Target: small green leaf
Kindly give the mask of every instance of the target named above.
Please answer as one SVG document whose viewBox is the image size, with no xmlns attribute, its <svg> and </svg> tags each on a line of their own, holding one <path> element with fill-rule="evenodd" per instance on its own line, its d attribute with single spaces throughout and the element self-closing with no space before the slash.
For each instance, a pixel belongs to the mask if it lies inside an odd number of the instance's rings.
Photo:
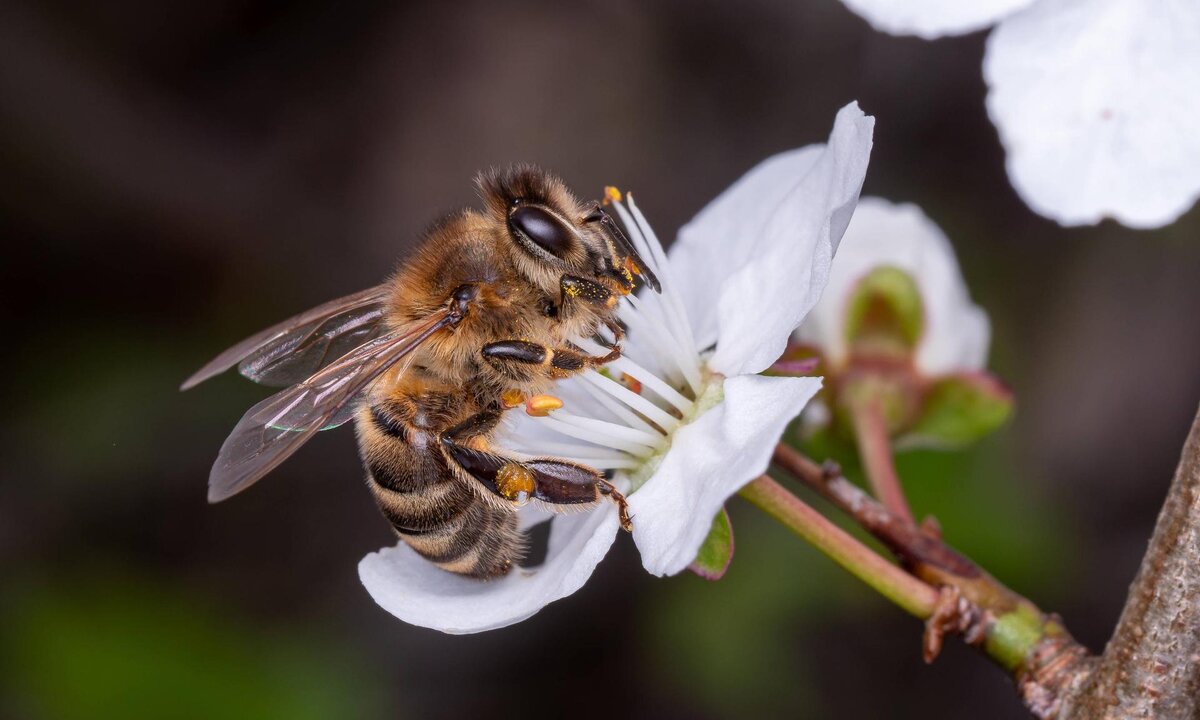
<svg viewBox="0 0 1200 720">
<path fill-rule="evenodd" d="M 919 416 L 901 442 L 907 446 L 957 447 L 969 444 L 994 431 L 1006 421 L 1012 413 L 1014 400 L 1012 394 L 1000 381 L 990 374 L 979 372 L 946 376 L 934 382 L 926 391 Z"/>
<path fill-rule="evenodd" d="M 916 283 L 908 273 L 894 266 L 882 266 L 874 269 L 856 284 L 850 298 L 846 314 L 845 335 L 848 345 L 852 348 L 866 345 L 875 351 L 882 345 L 906 353 L 915 347 L 922 334 L 924 321 L 922 300 Z"/>
<path fill-rule="evenodd" d="M 723 507 L 714 518 L 710 530 L 695 559 L 688 569 L 705 579 L 714 581 L 722 578 L 728 568 L 734 554 L 734 539 L 731 523 L 726 511 Z"/>
</svg>

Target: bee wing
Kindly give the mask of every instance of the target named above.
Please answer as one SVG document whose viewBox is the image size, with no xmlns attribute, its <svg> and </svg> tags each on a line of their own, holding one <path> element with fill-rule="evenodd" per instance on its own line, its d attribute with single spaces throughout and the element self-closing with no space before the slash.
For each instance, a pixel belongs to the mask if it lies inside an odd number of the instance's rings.
<svg viewBox="0 0 1200 720">
<path fill-rule="evenodd" d="M 186 380 L 180 388 L 186 390 L 238 364 L 241 375 L 265 385 L 284 386 L 299 383 L 333 360 L 380 335 L 388 290 L 386 286 L 380 285 L 320 305 L 249 337 L 219 355 Z"/>
<path fill-rule="evenodd" d="M 425 320 L 402 330 L 383 335 L 346 354 L 307 379 L 264 400 L 247 411 L 223 444 L 211 471 L 209 481 L 209 502 L 217 502 L 243 490 L 280 464 L 318 431 L 348 419 L 354 403 L 371 382 L 437 331 L 456 322 L 458 318 L 447 310 L 440 310 Z"/>
</svg>

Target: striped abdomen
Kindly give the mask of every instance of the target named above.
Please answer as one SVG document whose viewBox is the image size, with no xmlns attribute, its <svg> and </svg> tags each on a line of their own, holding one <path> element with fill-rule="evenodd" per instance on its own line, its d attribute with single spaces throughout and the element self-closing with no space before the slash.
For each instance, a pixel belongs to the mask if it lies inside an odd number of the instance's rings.
<svg viewBox="0 0 1200 720">
<path fill-rule="evenodd" d="M 522 557 L 525 548 L 523 535 L 518 528 L 516 514 L 507 508 L 487 502 L 449 468 L 439 446 L 437 433 L 431 429 L 419 428 L 404 418 L 410 414 L 393 402 L 385 402 L 360 409 L 357 424 L 360 449 L 368 474 L 368 483 L 381 510 L 404 541 L 422 556 L 448 571 L 480 578 L 498 577 L 505 574 Z"/>
</svg>

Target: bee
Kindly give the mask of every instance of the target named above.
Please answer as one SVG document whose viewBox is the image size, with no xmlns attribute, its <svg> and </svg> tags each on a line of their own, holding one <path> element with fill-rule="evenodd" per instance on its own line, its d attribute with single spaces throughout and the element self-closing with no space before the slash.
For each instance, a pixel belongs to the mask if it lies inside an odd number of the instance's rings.
<svg viewBox="0 0 1200 720">
<path fill-rule="evenodd" d="M 423 557 L 450 572 L 483 579 L 501 577 L 523 558 L 527 541 L 517 522 L 517 508 L 529 502 L 555 512 L 592 507 L 608 499 L 617 504 L 622 528 L 632 529 L 625 497 L 596 469 L 558 458 L 517 456 L 495 445 L 492 438 L 505 412 L 549 390 L 555 382 L 619 358 L 624 333 L 615 316 L 618 299 L 644 286 L 660 291 L 657 279 L 600 202 L 581 203 L 556 176 L 527 165 L 481 173 L 476 180 L 485 208 L 454 213 L 428 230 L 414 254 L 383 284 L 318 306 L 255 335 L 222 353 L 182 384 L 185 390 L 236 365 L 244 376 L 262 384 L 287 387 L 248 410 L 224 442 L 209 477 L 209 501 L 218 502 L 240 492 L 272 470 L 318 432 L 354 420 L 368 484 L 378 506 L 402 540 Z M 591 356 L 572 343 L 575 338 L 603 338 L 601 327 L 611 334 L 605 355 Z"/>
</svg>

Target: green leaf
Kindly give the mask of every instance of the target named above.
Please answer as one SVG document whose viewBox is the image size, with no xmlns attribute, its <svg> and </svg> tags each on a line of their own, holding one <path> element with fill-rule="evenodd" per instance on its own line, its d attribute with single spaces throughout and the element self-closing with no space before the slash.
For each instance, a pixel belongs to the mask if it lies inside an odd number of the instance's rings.
<svg viewBox="0 0 1200 720">
<path fill-rule="evenodd" d="M 969 444 L 985 436 L 1000 427 L 1011 415 L 1014 401 L 1011 393 L 1000 381 L 990 374 L 979 372 L 946 376 L 935 381 L 925 392 L 921 411 L 916 421 L 899 443 L 905 446 L 957 447 Z"/>
<path fill-rule="evenodd" d="M 908 273 L 894 266 L 882 266 L 874 269 L 856 284 L 850 298 L 846 314 L 845 335 L 849 347 L 868 345 L 874 351 L 888 346 L 905 354 L 915 347 L 922 334 L 924 320 L 922 299 L 916 283 Z"/>
<path fill-rule="evenodd" d="M 723 507 L 714 518 L 710 530 L 695 559 L 688 569 L 703 578 L 714 581 L 722 578 L 728 568 L 734 554 L 734 540 L 732 528 L 727 512 Z"/>
</svg>

